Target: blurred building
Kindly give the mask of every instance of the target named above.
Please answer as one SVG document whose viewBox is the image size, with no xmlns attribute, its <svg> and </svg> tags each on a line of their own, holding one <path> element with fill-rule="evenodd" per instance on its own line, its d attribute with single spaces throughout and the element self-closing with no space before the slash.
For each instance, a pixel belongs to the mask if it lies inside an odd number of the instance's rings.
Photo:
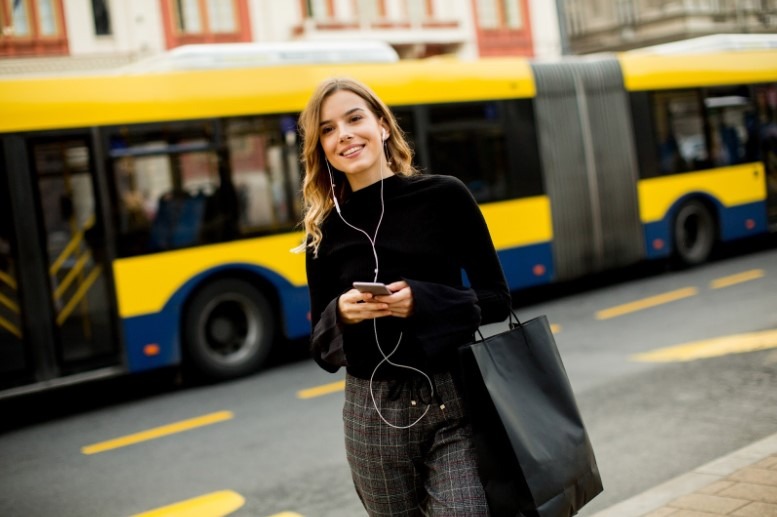
<svg viewBox="0 0 777 517">
<path fill-rule="evenodd" d="M 777 0 L 558 0 L 563 10 L 565 42 L 570 53 L 579 54 L 607 51 L 627 50 L 722 33 L 733 34 L 777 33 Z"/>
<path fill-rule="evenodd" d="M 550 0 L 0 0 L 0 74 L 68 72 L 108 69 L 131 63 L 186 44 L 215 43 L 341 40 L 346 41 L 378 40 L 389 43 L 403 59 L 451 53 L 466 58 L 500 55 L 555 56 L 561 51 L 556 3 Z"/>
</svg>

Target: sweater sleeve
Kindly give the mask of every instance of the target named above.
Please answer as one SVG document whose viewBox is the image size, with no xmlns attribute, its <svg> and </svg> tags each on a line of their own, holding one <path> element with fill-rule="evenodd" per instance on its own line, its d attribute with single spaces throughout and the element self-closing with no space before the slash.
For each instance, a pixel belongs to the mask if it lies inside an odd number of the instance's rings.
<svg viewBox="0 0 777 517">
<path fill-rule="evenodd" d="M 465 343 L 471 339 L 479 326 L 481 315 L 475 292 L 471 289 L 453 287 L 441 284 L 410 279 L 405 279 L 413 292 L 414 312 L 408 322 L 412 327 L 417 340 L 427 357 L 433 358 Z"/>
<path fill-rule="evenodd" d="M 452 252 L 458 256 L 470 287 L 474 290 L 481 313 L 481 325 L 505 320 L 508 316 L 511 308 L 511 297 L 499 258 L 496 252 L 488 227 L 478 204 L 473 195 L 460 180 L 454 179 L 459 187 L 451 189 L 450 210 L 449 240 L 452 244 Z"/>
<path fill-rule="evenodd" d="M 337 312 L 337 305 L 340 294 L 328 279 L 333 275 L 327 275 L 323 264 L 324 258 L 314 258 L 312 251 L 308 249 L 306 257 L 306 266 L 311 310 L 310 315 L 312 327 L 310 346 L 312 356 L 317 364 L 330 373 L 334 373 L 347 364 L 344 350 L 343 331 Z"/>
<path fill-rule="evenodd" d="M 455 258 L 466 275 L 469 286 L 457 287 L 405 278 L 412 290 L 414 301 L 414 312 L 409 321 L 419 342 L 427 357 L 433 358 L 447 353 L 472 339 L 480 325 L 504 320 L 508 316 L 511 306 L 511 298 L 501 265 L 484 218 L 476 201 L 464 184 L 456 178 L 451 178 L 444 189 L 444 199 L 440 200 L 445 209 L 447 225 L 447 254 Z"/>
</svg>

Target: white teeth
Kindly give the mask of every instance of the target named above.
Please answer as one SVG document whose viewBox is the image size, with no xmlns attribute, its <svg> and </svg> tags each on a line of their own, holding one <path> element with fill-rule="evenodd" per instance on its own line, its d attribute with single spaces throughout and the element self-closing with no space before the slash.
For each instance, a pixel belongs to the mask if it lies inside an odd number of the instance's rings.
<svg viewBox="0 0 777 517">
<path fill-rule="evenodd" d="M 349 149 L 342 153 L 343 156 L 349 156 L 361 150 L 363 148 L 361 147 L 356 147 Z"/>
</svg>

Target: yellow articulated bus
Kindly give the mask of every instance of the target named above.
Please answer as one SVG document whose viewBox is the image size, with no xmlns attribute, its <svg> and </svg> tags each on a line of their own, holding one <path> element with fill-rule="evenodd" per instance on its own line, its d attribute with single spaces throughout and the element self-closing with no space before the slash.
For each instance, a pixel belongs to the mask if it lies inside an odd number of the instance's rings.
<svg viewBox="0 0 777 517">
<path fill-rule="evenodd" d="M 0 398 L 92 379 L 184 364 L 211 379 L 227 379 L 259 370 L 273 344 L 309 335 L 310 329 L 303 255 L 290 252 L 304 238 L 299 230 L 301 172 L 296 117 L 317 83 L 328 76 L 352 76 L 368 83 L 393 108 L 414 146 L 417 166 L 427 173 L 451 174 L 463 179 L 481 205 L 512 290 L 552 283 L 647 260 L 674 257 L 690 265 L 705 261 L 716 243 L 763 234 L 777 224 L 777 51 L 673 55 L 627 54 L 536 62 L 515 57 L 464 62 L 446 59 L 364 64 L 302 64 L 270 67 L 0 80 L 0 357 Z"/>
</svg>

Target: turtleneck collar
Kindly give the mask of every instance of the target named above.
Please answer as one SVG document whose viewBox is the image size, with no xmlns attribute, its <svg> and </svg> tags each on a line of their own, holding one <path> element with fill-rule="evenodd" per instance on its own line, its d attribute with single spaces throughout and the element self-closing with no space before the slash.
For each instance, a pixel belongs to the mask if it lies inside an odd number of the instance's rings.
<svg viewBox="0 0 777 517">
<path fill-rule="evenodd" d="M 391 187 L 400 181 L 400 175 L 394 174 L 360 189 L 351 193 L 349 197 L 354 200 L 370 196 L 374 193 L 379 193 L 381 188 L 381 183 L 383 183 L 383 188 Z"/>
</svg>

